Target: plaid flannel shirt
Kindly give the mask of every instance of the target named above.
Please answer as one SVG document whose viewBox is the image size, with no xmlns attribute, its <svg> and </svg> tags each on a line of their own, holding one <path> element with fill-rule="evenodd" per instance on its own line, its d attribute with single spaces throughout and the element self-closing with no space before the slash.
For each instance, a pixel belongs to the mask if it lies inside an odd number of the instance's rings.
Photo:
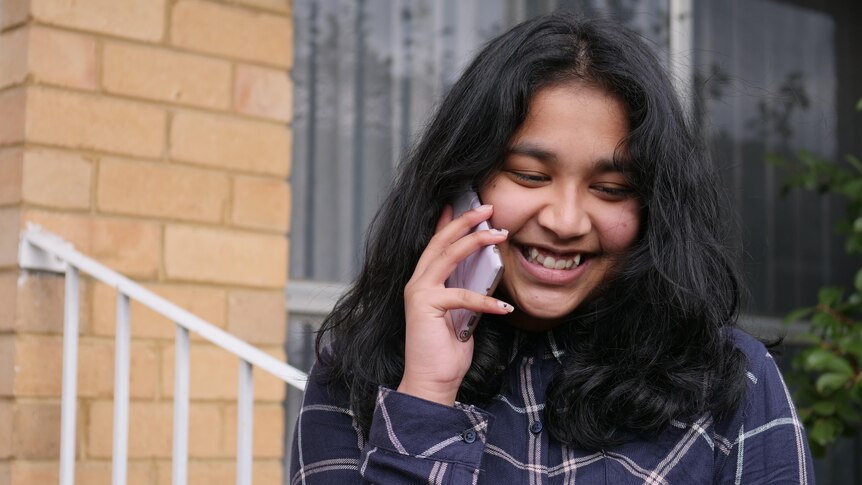
<svg viewBox="0 0 862 485">
<path fill-rule="evenodd" d="M 366 442 L 348 407 L 346 390 L 332 391 L 316 384 L 313 371 L 295 430 L 290 476 L 292 484 L 342 484 L 363 483 L 400 484 L 652 484 L 814 484 L 812 464 L 804 431 L 778 369 L 762 343 L 735 329 L 734 340 L 748 358 L 748 391 L 742 404 L 730 418 L 716 423 L 708 413 L 691 423 L 677 422 L 655 439 L 632 441 L 618 447 L 597 452 L 565 446 L 552 438 L 542 424 L 546 386 L 560 365 L 561 355 L 550 332 L 541 338 L 519 338 L 508 369 L 506 390 L 483 409 L 466 405 L 444 406 L 381 387 L 369 435 Z"/>
</svg>

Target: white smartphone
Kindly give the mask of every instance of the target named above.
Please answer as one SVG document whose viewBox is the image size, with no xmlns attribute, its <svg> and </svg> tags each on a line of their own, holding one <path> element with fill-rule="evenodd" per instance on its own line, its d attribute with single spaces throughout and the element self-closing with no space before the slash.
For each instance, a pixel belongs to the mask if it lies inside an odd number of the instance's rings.
<svg viewBox="0 0 862 485">
<path fill-rule="evenodd" d="M 459 263 L 447 279 L 445 283 L 448 288 L 464 288 L 485 295 L 491 295 L 496 288 L 503 274 L 503 263 L 496 245 L 488 245 L 473 253 Z M 457 338 L 462 341 L 468 341 L 480 320 L 481 314 L 464 309 L 452 309 L 450 314 Z M 453 202 L 454 214 L 456 218 L 467 211 L 482 206 L 477 194 L 472 191 L 467 191 L 458 196 Z M 483 221 L 473 228 L 473 232 L 491 229 L 487 221 Z"/>
</svg>

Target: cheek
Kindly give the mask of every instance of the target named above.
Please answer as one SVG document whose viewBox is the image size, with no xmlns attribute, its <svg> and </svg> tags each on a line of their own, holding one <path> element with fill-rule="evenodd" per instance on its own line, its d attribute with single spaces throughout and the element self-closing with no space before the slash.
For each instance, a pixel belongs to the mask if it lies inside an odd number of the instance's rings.
<svg viewBox="0 0 862 485">
<path fill-rule="evenodd" d="M 636 241 L 639 230 L 640 224 L 639 218 L 637 213 L 632 211 L 624 211 L 616 217 L 608 220 L 604 231 L 602 231 L 603 239 L 603 244 L 606 250 L 615 251 L 621 251 L 627 249 Z"/>
</svg>

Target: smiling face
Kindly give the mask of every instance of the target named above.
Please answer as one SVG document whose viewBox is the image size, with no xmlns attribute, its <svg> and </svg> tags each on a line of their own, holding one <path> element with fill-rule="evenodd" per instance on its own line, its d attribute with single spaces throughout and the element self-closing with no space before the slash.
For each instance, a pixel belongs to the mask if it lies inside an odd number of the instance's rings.
<svg viewBox="0 0 862 485">
<path fill-rule="evenodd" d="M 592 294 L 599 285 L 606 280 L 620 254 L 632 245 L 637 236 L 640 222 L 639 203 L 625 177 L 613 164 L 615 149 L 629 132 L 625 107 L 616 97 L 599 88 L 576 82 L 542 89 L 534 95 L 525 120 L 510 140 L 506 158 L 501 169 L 480 191 L 482 202 L 494 205 L 491 227 L 508 229 L 508 241 L 498 245 L 505 268 L 498 295 L 513 304 L 517 311 L 510 316 L 513 325 L 526 330 L 540 331 L 554 327 Z"/>
</svg>

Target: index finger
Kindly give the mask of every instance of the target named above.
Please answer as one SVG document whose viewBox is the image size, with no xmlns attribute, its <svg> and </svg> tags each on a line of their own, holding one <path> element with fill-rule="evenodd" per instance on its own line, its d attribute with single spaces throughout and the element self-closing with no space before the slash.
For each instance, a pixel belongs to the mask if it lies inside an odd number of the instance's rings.
<svg viewBox="0 0 862 485">
<path fill-rule="evenodd" d="M 452 207 L 446 206 L 437 225 L 437 230 L 427 245 L 416 264 L 415 273 L 420 274 L 424 272 L 427 266 L 452 244 L 471 232 L 474 227 L 483 221 L 489 219 L 492 213 L 492 207 L 488 204 L 469 210 L 460 215 L 456 218 L 452 218 Z"/>
<path fill-rule="evenodd" d="M 450 204 L 445 204 L 442 211 L 440 218 L 438 220 L 435 230 L 435 234 L 440 232 L 447 224 L 453 220 L 454 207 Z"/>
</svg>

